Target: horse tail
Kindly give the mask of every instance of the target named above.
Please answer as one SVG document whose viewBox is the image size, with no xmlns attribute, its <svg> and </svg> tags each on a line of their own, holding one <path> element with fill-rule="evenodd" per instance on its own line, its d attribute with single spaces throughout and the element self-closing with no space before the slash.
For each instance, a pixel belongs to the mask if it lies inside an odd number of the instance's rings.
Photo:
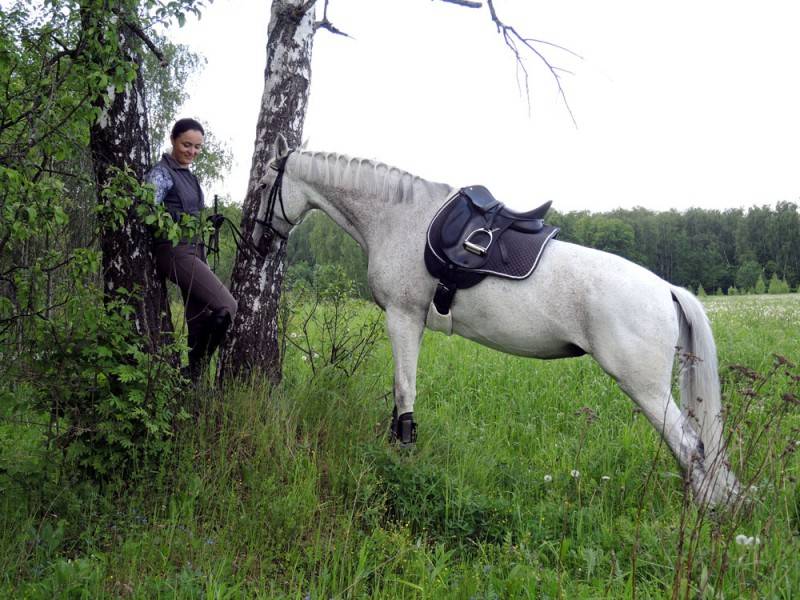
<svg viewBox="0 0 800 600">
<path fill-rule="evenodd" d="M 703 445 L 703 464 L 707 484 L 701 499 L 714 504 L 727 501 L 738 488 L 735 476 L 730 472 L 725 447 L 717 353 L 709 321 L 701 303 L 692 293 L 683 288 L 671 286 L 672 295 L 679 307 L 680 334 L 678 351 L 681 359 L 680 382 L 681 407 L 698 433 Z"/>
</svg>

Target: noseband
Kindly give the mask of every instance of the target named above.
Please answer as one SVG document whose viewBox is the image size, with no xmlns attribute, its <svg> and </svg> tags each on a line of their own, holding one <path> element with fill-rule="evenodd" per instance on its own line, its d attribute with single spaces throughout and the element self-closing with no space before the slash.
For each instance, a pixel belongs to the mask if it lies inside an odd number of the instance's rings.
<svg viewBox="0 0 800 600">
<path fill-rule="evenodd" d="M 272 225 L 272 221 L 275 212 L 276 204 L 279 203 L 283 218 L 291 227 L 296 224 L 289 220 L 286 214 L 282 192 L 282 182 L 290 152 L 287 155 L 278 161 L 272 163 L 269 167 L 277 172 L 277 176 L 269 192 L 267 212 L 264 219 L 255 218 L 255 222 L 269 229 L 281 239 L 286 240 L 288 236 L 283 234 Z"/>
</svg>

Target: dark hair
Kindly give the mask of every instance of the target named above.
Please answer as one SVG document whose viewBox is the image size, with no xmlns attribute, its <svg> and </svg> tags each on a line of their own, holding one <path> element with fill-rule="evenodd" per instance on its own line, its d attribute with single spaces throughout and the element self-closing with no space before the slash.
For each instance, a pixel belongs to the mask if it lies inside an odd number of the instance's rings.
<svg viewBox="0 0 800 600">
<path fill-rule="evenodd" d="M 205 132 L 202 126 L 197 120 L 190 118 L 183 118 L 175 122 L 171 132 L 171 139 L 175 139 L 185 132 L 191 130 L 198 131 L 205 136 Z"/>
</svg>

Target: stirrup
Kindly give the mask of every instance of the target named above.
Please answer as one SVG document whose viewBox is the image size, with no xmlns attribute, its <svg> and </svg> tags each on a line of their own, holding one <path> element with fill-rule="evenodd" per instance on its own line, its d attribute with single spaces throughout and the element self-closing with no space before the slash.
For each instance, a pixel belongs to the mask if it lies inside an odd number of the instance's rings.
<svg viewBox="0 0 800 600">
<path fill-rule="evenodd" d="M 481 257 L 486 256 L 487 252 L 493 241 L 493 234 L 492 230 L 482 227 L 471 232 L 465 239 L 463 243 L 463 246 L 465 250 Z M 484 234 L 488 235 L 488 241 L 483 245 L 472 240 L 473 236 L 479 235 Z"/>
</svg>

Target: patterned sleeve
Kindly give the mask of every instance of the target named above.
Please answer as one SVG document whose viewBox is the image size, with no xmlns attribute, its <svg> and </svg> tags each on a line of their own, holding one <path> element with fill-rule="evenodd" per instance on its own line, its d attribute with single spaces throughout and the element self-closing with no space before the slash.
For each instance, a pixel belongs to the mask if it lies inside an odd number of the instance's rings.
<svg viewBox="0 0 800 600">
<path fill-rule="evenodd" d="M 155 188 L 155 201 L 158 205 L 162 203 L 167 193 L 173 186 L 173 181 L 171 176 L 167 170 L 160 165 L 156 165 L 146 176 L 146 182 L 153 185 Z"/>
</svg>

